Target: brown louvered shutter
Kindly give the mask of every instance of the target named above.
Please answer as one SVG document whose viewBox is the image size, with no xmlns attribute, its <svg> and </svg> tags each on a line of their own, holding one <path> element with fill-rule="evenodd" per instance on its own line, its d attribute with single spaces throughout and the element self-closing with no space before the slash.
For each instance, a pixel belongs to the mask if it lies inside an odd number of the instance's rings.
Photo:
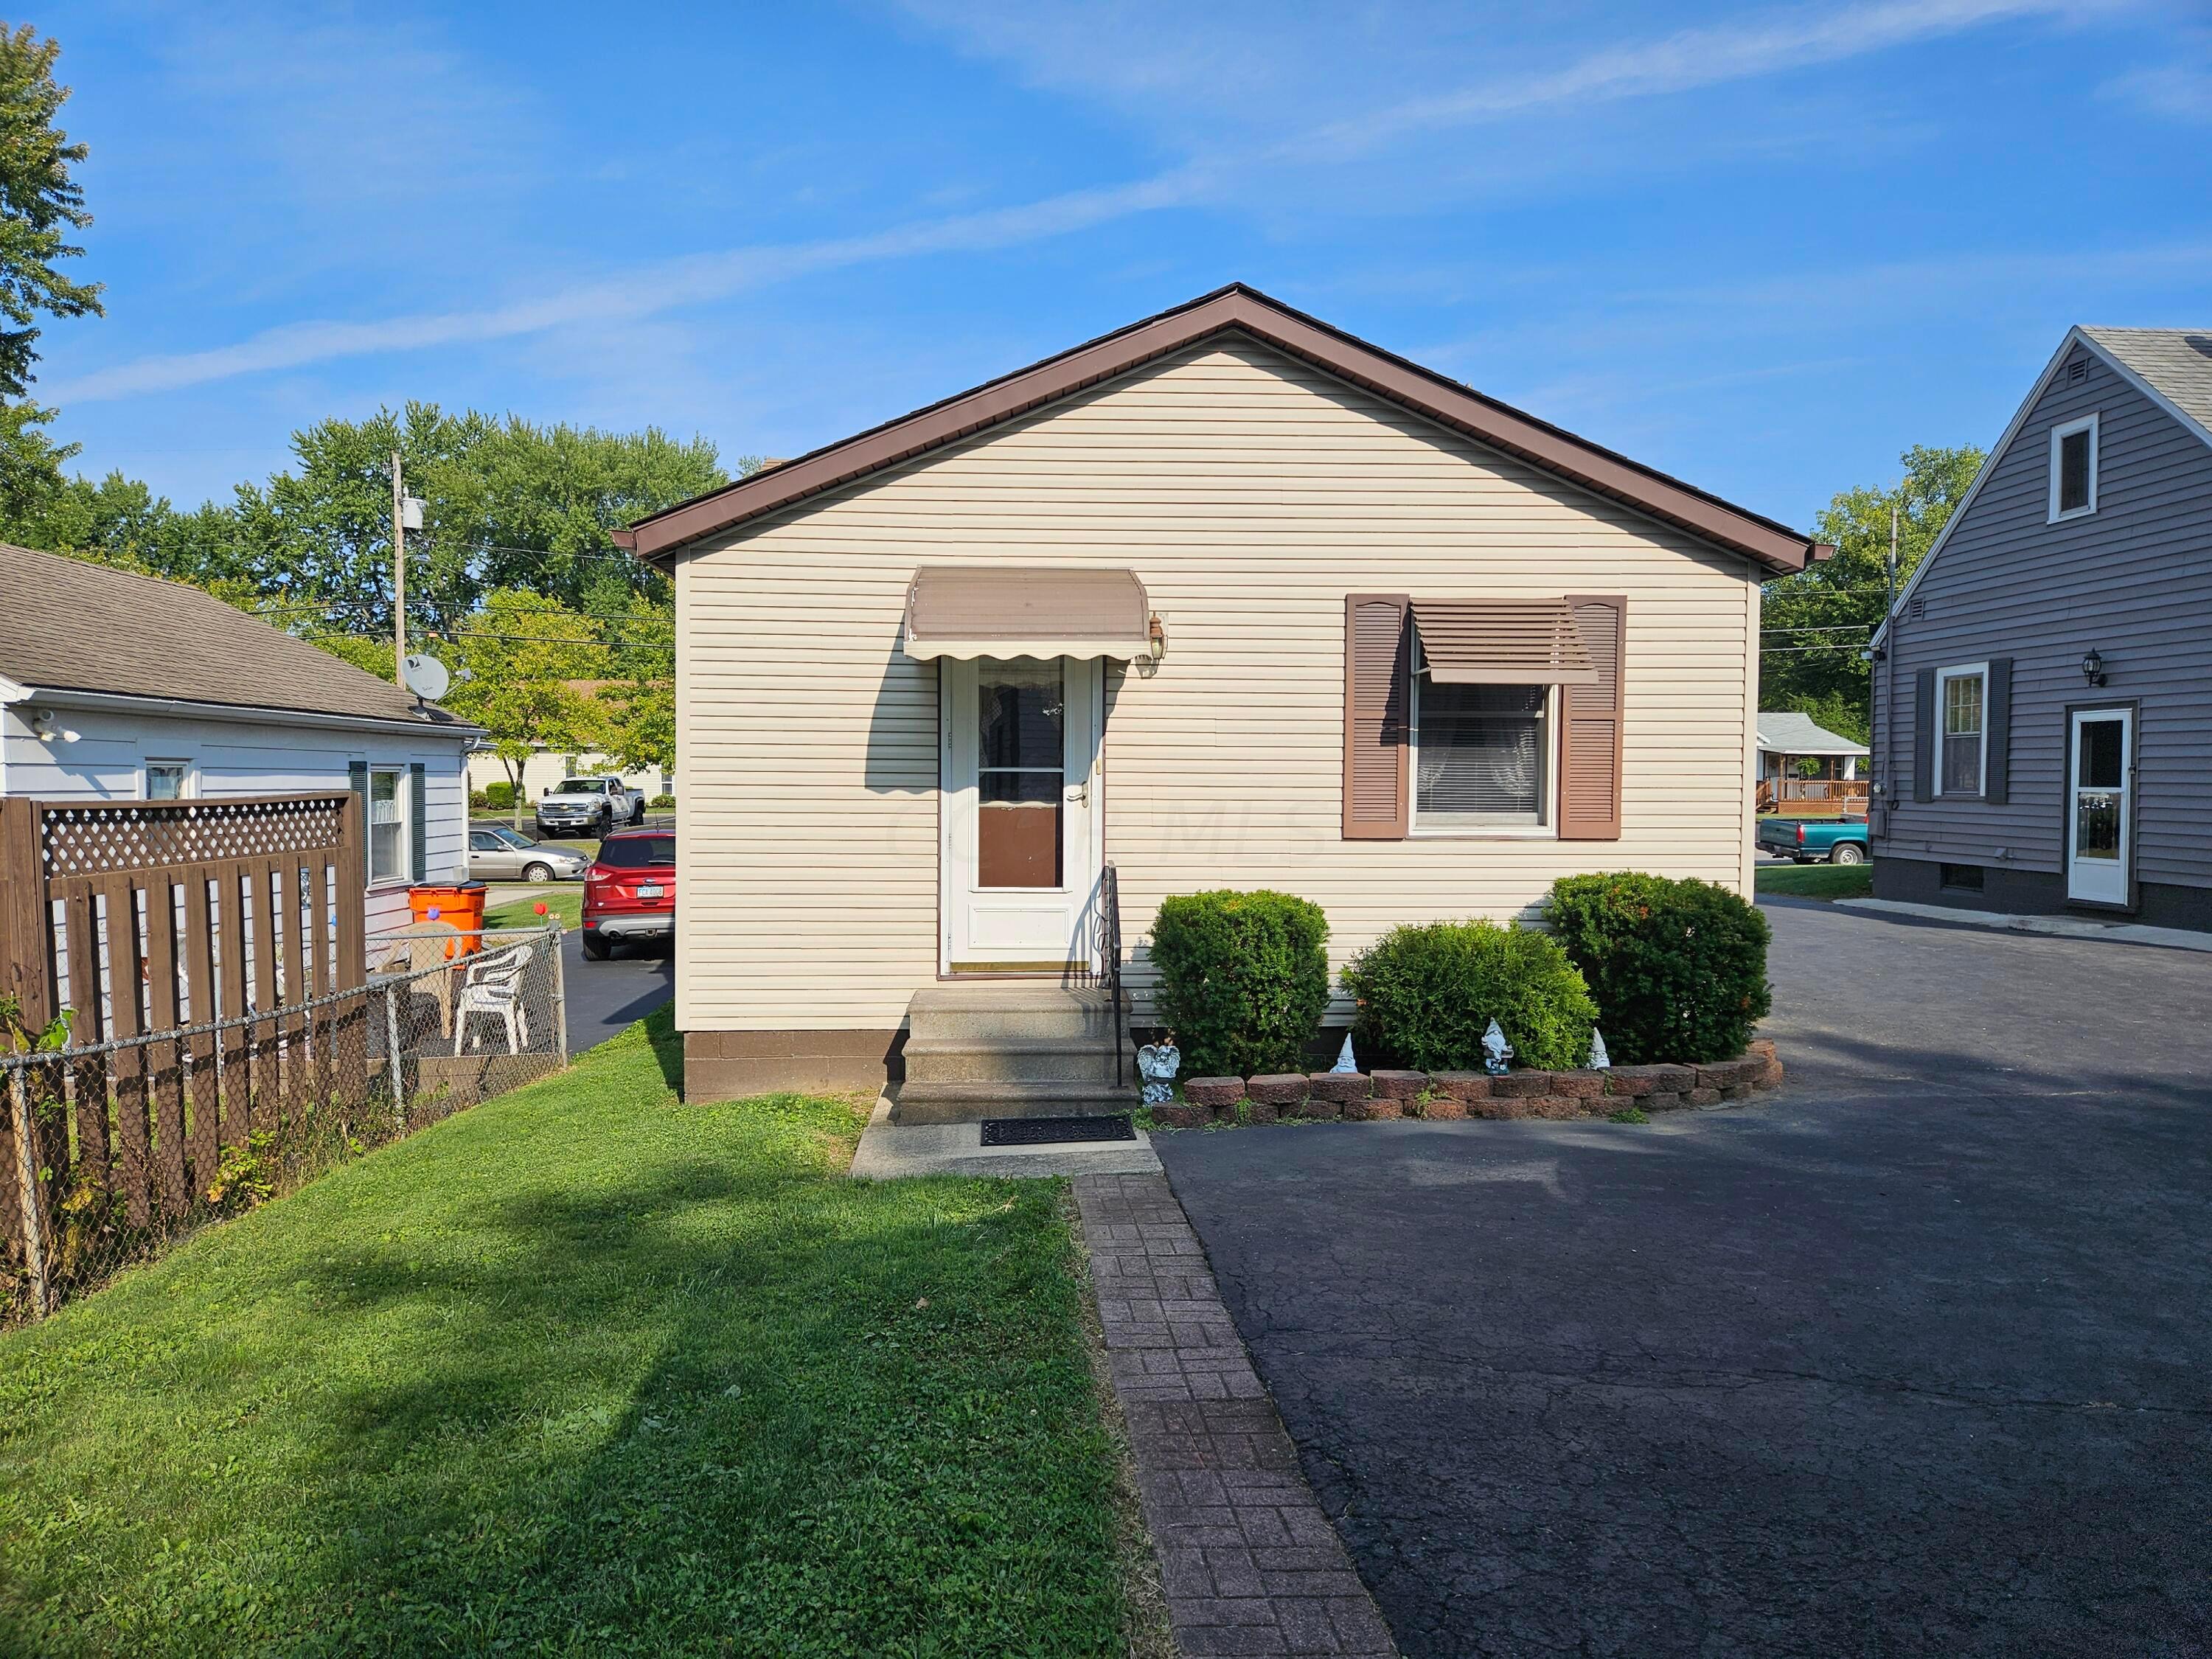
<svg viewBox="0 0 2212 1659">
<path fill-rule="evenodd" d="M 1397 839 L 1406 836 L 1408 827 L 1410 656 L 1407 597 L 1401 595 L 1350 595 L 1346 600 L 1345 750 L 1342 833 L 1345 838 Z"/>
<path fill-rule="evenodd" d="M 1598 672 L 1595 682 L 1563 685 L 1561 701 L 1559 838 L 1582 840 L 1618 840 L 1622 833 L 1622 762 L 1626 599 L 1618 597 L 1568 596 L 1576 626 Z"/>
</svg>

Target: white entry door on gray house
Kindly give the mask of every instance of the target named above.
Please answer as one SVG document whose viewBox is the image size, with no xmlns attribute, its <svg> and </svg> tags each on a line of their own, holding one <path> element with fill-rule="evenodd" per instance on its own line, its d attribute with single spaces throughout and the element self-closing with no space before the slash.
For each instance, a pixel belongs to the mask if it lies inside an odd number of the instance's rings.
<svg viewBox="0 0 2212 1659">
<path fill-rule="evenodd" d="M 1091 947 L 1086 929 L 1101 867 L 1097 759 L 1103 701 L 1103 664 L 1097 659 L 939 659 L 942 744 L 941 968 L 943 971 L 1053 971 L 1087 964 Z"/>
<path fill-rule="evenodd" d="M 2129 860 L 2132 811 L 2130 783 L 2133 714 L 2130 709 L 2075 710 L 2069 717 L 2067 875 L 2067 895 L 2071 901 L 2124 906 L 2129 902 Z"/>
</svg>

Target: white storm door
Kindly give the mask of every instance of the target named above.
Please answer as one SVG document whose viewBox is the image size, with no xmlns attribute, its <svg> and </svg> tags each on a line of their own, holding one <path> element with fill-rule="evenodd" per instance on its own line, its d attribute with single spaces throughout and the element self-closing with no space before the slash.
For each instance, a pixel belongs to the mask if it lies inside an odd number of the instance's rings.
<svg viewBox="0 0 2212 1659">
<path fill-rule="evenodd" d="M 2118 905 L 2128 904 L 2132 807 L 2130 781 L 2133 714 L 2130 709 L 2075 711 L 2069 718 L 2067 890 L 2069 900 Z"/>
<path fill-rule="evenodd" d="M 939 660 L 942 803 L 940 969 L 944 971 L 1054 972 L 1089 960 L 1088 916 L 1101 867 L 1097 766 L 1103 667 L 1098 659 Z"/>
</svg>

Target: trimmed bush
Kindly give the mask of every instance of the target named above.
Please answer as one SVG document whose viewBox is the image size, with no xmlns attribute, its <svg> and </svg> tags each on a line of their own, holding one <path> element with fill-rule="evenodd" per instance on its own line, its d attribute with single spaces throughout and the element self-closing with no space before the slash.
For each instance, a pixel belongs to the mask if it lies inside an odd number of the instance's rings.
<svg viewBox="0 0 2212 1659">
<path fill-rule="evenodd" d="M 482 797 L 488 811 L 511 811 L 514 805 L 514 785 L 507 781 L 495 781 L 487 785 Z"/>
<path fill-rule="evenodd" d="M 1498 1022 L 1521 1066 L 1548 1070 L 1571 1069 L 1586 1063 L 1597 1010 L 1583 978 L 1553 940 L 1540 932 L 1480 920 L 1401 925 L 1354 958 L 1343 973 L 1344 984 L 1360 1004 L 1354 1031 L 1370 1066 L 1380 1057 L 1421 1072 L 1472 1071 L 1483 1064 L 1481 1041 L 1492 1018 Z"/>
<path fill-rule="evenodd" d="M 653 797 L 647 804 L 649 810 L 672 810 L 676 805 L 675 797 L 670 793 L 663 793 Z"/>
<path fill-rule="evenodd" d="M 1553 935 L 1580 970 L 1598 1005 L 1600 1024 L 1612 1057 L 1619 1063 L 1707 1062 L 1742 1054 L 1755 1026 L 1771 1006 L 1765 966 L 1771 930 L 1764 915 L 1741 896 L 1711 883 L 1631 872 L 1560 878 L 1552 888 L 1546 916 Z"/>
<path fill-rule="evenodd" d="M 1326 916 L 1319 906 L 1282 892 L 1219 890 L 1164 900 L 1152 927 L 1152 961 L 1160 978 L 1155 999 L 1162 1018 L 1174 1029 L 1189 1076 L 1232 1075 L 1305 1070 L 1304 1048 L 1317 1030 L 1329 991 Z"/>
</svg>

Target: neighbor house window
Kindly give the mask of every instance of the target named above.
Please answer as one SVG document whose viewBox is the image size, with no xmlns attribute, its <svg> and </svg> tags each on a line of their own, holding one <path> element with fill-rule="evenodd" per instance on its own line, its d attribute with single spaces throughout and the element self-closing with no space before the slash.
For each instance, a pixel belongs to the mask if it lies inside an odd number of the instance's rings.
<svg viewBox="0 0 2212 1659">
<path fill-rule="evenodd" d="M 2049 518 L 2051 522 L 2094 514 L 2096 510 L 2099 453 L 2099 420 L 2095 415 L 2057 427 L 2051 435 Z"/>
<path fill-rule="evenodd" d="M 1545 685 L 1438 684 L 1417 676 L 1413 720 L 1414 829 L 1431 830 L 1534 829 L 1546 823 L 1550 688 Z"/>
<path fill-rule="evenodd" d="M 145 764 L 145 798 L 150 801 L 184 799 L 187 795 L 191 769 L 190 762 L 182 760 L 149 760 Z"/>
<path fill-rule="evenodd" d="M 1937 705 L 1940 721 L 1936 793 L 1946 796 L 1978 796 L 1984 792 L 1986 716 L 1985 705 L 1986 667 L 1978 665 L 1942 670 L 1937 676 Z"/>
<path fill-rule="evenodd" d="M 370 775 L 368 804 L 369 878 L 372 882 L 397 881 L 407 878 L 409 869 L 404 775 L 399 769 L 373 769 Z"/>
</svg>

